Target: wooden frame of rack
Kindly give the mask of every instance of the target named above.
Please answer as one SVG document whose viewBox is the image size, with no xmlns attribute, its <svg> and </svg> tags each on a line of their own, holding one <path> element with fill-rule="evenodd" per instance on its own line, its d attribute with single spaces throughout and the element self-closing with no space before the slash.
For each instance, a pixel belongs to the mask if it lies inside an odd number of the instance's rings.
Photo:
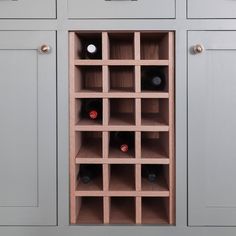
<svg viewBox="0 0 236 236">
<path fill-rule="evenodd" d="M 175 152 L 174 129 L 174 33 L 165 31 L 117 32 L 78 31 L 69 33 L 70 41 L 70 76 L 70 205 L 70 224 L 175 224 Z M 162 68 L 167 78 L 167 85 L 165 91 L 141 91 L 141 69 L 148 66 L 158 66 Z M 132 131 L 135 135 L 135 148 L 126 155 L 115 150 L 110 146 L 109 138 L 111 131 Z M 87 98 L 100 98 L 103 103 L 103 117 L 101 122 L 90 121 L 79 117 L 81 100 Z M 98 38 L 102 45 L 102 58 L 95 60 L 82 59 L 78 56 L 85 40 L 90 38 Z M 100 166 L 101 173 L 95 180 L 88 184 L 84 184 L 76 177 L 82 164 L 96 164 Z M 161 175 L 156 183 L 150 183 L 141 177 L 141 168 L 142 164 L 154 164 L 162 167 Z"/>
</svg>

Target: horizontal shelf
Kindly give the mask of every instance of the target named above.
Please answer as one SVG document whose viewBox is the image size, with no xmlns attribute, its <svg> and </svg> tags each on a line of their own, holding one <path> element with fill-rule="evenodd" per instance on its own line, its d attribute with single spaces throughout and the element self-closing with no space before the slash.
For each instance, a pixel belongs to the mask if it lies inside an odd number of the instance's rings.
<svg viewBox="0 0 236 236">
<path fill-rule="evenodd" d="M 81 60 L 78 59 L 74 60 L 74 65 L 92 65 L 96 66 L 109 65 L 135 65 L 141 65 L 139 66 L 145 65 L 149 65 L 164 66 L 168 66 L 169 64 L 169 60 Z"/>
<path fill-rule="evenodd" d="M 169 163 L 169 159 L 167 158 L 157 158 L 159 159 L 151 158 L 147 158 L 143 159 L 137 158 L 99 158 L 82 158 L 76 157 L 75 161 L 77 165 L 78 164 L 117 164 L 164 164 L 168 165 Z"/>
<path fill-rule="evenodd" d="M 123 131 L 128 131 L 126 130 L 133 131 L 151 131 L 164 132 L 168 132 L 169 130 L 169 126 L 167 125 L 161 125 L 161 124 L 153 126 L 151 125 L 145 125 L 145 124 L 141 126 L 129 125 L 124 126 L 122 125 L 111 125 L 107 126 L 92 124 L 94 125 L 90 125 L 84 124 L 86 125 L 75 125 L 74 130 L 77 131 L 118 131 L 116 130 Z"/>
<path fill-rule="evenodd" d="M 84 90 L 80 92 L 74 93 L 74 98 L 169 98 L 169 93 L 167 92 L 144 92 L 140 93 L 136 92 L 116 92 L 112 91 L 108 92 L 95 92 L 88 90 Z"/>
</svg>

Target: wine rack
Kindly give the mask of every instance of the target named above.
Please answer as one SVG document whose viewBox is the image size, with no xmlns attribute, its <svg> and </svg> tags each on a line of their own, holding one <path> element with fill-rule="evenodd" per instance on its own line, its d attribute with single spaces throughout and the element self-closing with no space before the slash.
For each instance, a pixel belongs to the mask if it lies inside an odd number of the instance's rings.
<svg viewBox="0 0 236 236">
<path fill-rule="evenodd" d="M 165 31 L 123 32 L 97 32 L 78 31 L 70 33 L 70 148 L 70 224 L 156 224 L 167 225 L 175 223 L 175 166 L 174 113 L 174 33 Z M 141 72 L 149 67 L 157 67 L 164 73 L 166 80 L 165 88 L 160 91 L 141 89 Z M 95 99 L 100 99 L 102 106 L 102 118 L 98 120 L 92 120 L 81 115 L 81 105 L 85 99 Z M 133 131 L 134 145 L 125 153 L 116 148 L 112 142 L 111 137 L 114 131 Z M 94 59 L 83 58 L 82 51 L 86 44 L 86 40 L 96 40 L 102 50 L 101 58 Z M 78 174 L 83 165 L 97 165 L 98 173 L 95 178 L 86 184 L 81 181 Z M 143 165 L 156 165 L 160 171 L 155 182 L 151 182 L 142 177 Z"/>
</svg>

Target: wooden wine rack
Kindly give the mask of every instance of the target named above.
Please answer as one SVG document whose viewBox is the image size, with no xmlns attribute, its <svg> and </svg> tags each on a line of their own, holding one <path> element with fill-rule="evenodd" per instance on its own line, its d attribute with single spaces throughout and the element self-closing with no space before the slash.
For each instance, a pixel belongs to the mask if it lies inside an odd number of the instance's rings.
<svg viewBox="0 0 236 236">
<path fill-rule="evenodd" d="M 70 175 L 70 224 L 175 224 L 175 183 L 174 136 L 174 33 L 162 31 L 126 32 L 82 32 L 70 32 Z M 167 85 L 164 91 L 141 91 L 141 72 L 143 68 L 149 66 L 158 66 L 163 70 L 166 76 Z M 80 118 L 81 101 L 87 98 L 98 98 L 102 100 L 103 106 L 103 118 L 101 122 Z M 132 131 L 135 135 L 135 148 L 126 154 L 117 150 L 110 145 L 110 135 L 111 131 Z M 96 38 L 102 43 L 102 58 L 94 60 L 83 59 L 78 55 L 87 39 Z M 77 178 L 80 166 L 84 164 L 97 164 L 101 170 L 99 176 L 88 184 L 84 184 Z M 157 182 L 151 183 L 141 177 L 141 166 L 145 164 L 151 164 L 160 165 L 161 171 Z"/>
</svg>

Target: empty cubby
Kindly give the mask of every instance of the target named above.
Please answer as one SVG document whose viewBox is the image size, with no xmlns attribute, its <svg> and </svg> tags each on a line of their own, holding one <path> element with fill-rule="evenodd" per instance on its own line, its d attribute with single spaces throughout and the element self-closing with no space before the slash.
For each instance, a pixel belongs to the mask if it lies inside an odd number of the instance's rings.
<svg viewBox="0 0 236 236">
<path fill-rule="evenodd" d="M 78 198 L 77 201 L 78 209 L 75 210 L 78 212 L 77 219 L 77 223 L 80 224 L 102 224 L 103 222 L 103 198 L 101 197 L 89 197 L 85 196 L 87 197 L 76 197 Z"/>
<path fill-rule="evenodd" d="M 80 131 L 76 132 L 76 137 L 75 143 L 76 151 L 77 153 L 76 158 L 86 159 L 87 158 L 102 158 L 102 132 L 82 131 L 83 132 Z"/>
<path fill-rule="evenodd" d="M 135 198 L 133 197 L 111 197 L 110 204 L 110 223 L 113 224 L 134 224 L 135 222 Z"/>
<path fill-rule="evenodd" d="M 134 125 L 135 123 L 135 101 L 134 99 L 126 98 L 128 99 L 120 98 L 112 98 L 114 99 L 109 99 L 109 106 L 110 116 L 109 125 Z"/>
<path fill-rule="evenodd" d="M 79 66 L 75 67 L 75 83 L 74 88 L 75 86 L 75 92 L 102 92 L 102 66 Z"/>
<path fill-rule="evenodd" d="M 112 92 L 134 92 L 135 90 L 135 82 L 134 67 L 132 66 L 110 66 L 109 69 L 109 91 Z"/>
<path fill-rule="evenodd" d="M 113 164 L 109 165 L 109 190 L 112 191 L 134 191 L 135 189 L 135 166 L 131 164 Z"/>
<path fill-rule="evenodd" d="M 150 98 L 143 98 L 145 99 L 141 99 L 141 124 L 144 125 L 168 125 L 169 121 L 169 103 L 168 99 Z"/>
<path fill-rule="evenodd" d="M 160 197 L 142 197 L 142 224 L 168 224 L 169 222 L 168 217 L 169 219 L 168 213 L 169 205 L 168 198 Z"/>
<path fill-rule="evenodd" d="M 92 119 L 89 117 L 89 113 L 86 109 L 87 104 L 92 101 L 98 101 L 103 107 L 103 100 L 100 98 L 82 98 L 80 99 L 76 99 L 75 104 L 75 116 L 76 114 L 75 120 L 75 124 L 78 125 L 101 125 L 102 123 L 103 112 L 102 108 L 97 112 L 100 113 L 97 119 Z"/>
<path fill-rule="evenodd" d="M 141 33 L 141 59 L 146 60 L 166 60 L 168 59 L 169 51 L 168 45 L 169 41 L 168 32 L 158 32 L 154 33 L 148 32 L 143 32 L 145 33 Z"/>
<path fill-rule="evenodd" d="M 142 164 L 141 167 L 141 187 L 142 191 L 168 191 L 168 179 L 167 174 L 169 171 L 169 167 L 168 165 L 152 164 Z M 147 174 L 151 175 L 154 173 L 156 176 L 156 178 L 151 181 L 149 180 Z M 154 177 L 149 176 L 152 178 Z"/>
<path fill-rule="evenodd" d="M 129 140 L 128 145 L 128 149 L 126 152 L 122 152 L 121 150 L 121 146 L 123 143 L 118 143 L 117 140 L 115 140 L 114 136 L 116 131 L 113 131 L 109 133 L 109 153 L 108 157 L 111 158 L 135 158 L 135 132 L 131 132 L 131 137 Z M 126 140 L 124 140 L 124 145 L 125 143 L 126 145 Z M 121 133 L 125 132 L 126 131 L 121 131 Z"/>
<path fill-rule="evenodd" d="M 141 158 L 154 158 L 165 159 L 169 158 L 169 133 L 167 132 L 142 132 L 141 135 Z"/>
<path fill-rule="evenodd" d="M 99 33 L 84 33 L 80 32 L 75 34 L 75 55 L 76 58 L 74 59 L 87 59 L 85 51 L 88 44 L 94 44 L 97 46 L 97 50 L 99 50 L 99 57 L 95 59 L 102 59 L 102 35 L 99 31 Z"/>
<path fill-rule="evenodd" d="M 77 191 L 102 191 L 103 189 L 103 169 L 101 164 L 82 164 L 78 165 L 77 186 Z M 83 176 L 85 175 L 91 178 L 92 179 L 88 182 L 83 182 L 81 175 L 80 177 L 80 172 L 82 169 L 87 171 L 83 171 Z"/>
<path fill-rule="evenodd" d="M 141 66 L 141 91 L 144 92 L 168 92 L 169 90 L 169 73 L 168 66 Z M 151 77 L 156 77 L 154 76 L 159 76 L 163 77 L 163 85 L 158 89 L 153 88 L 149 85 L 149 81 L 145 81 L 147 80 Z"/>
<path fill-rule="evenodd" d="M 134 59 L 134 34 L 132 33 L 110 33 L 108 34 L 109 38 L 109 58 L 112 59 Z"/>
</svg>

